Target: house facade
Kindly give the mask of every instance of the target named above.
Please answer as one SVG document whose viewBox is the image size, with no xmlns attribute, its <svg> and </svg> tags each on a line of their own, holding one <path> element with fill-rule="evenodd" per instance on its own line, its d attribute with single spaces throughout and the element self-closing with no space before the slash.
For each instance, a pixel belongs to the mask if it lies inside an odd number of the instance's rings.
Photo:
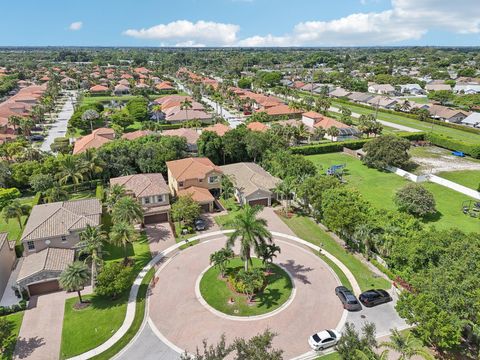
<svg viewBox="0 0 480 360">
<path fill-rule="evenodd" d="M 135 198 L 141 204 L 144 211 L 144 223 L 147 224 L 166 222 L 170 221 L 170 191 L 161 173 L 153 173 L 151 174 L 138 174 L 112 178 L 110 181 L 111 186 L 116 184 L 124 187 L 127 193 Z"/>
<path fill-rule="evenodd" d="M 7 285 L 12 270 L 15 264 L 16 260 L 15 250 L 10 244 L 7 238 L 7 233 L 0 233 L 0 299 L 1 299 Z"/>
</svg>

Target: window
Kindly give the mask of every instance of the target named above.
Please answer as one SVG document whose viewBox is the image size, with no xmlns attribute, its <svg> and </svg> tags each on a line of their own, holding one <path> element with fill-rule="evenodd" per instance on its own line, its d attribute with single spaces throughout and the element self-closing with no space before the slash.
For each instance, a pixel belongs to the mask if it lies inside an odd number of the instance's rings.
<svg viewBox="0 0 480 360">
<path fill-rule="evenodd" d="M 182 182 L 180 182 L 178 183 L 179 187 L 183 187 L 184 185 L 184 183 Z"/>
<path fill-rule="evenodd" d="M 162 195 L 157 195 L 157 202 L 163 202 L 164 200 L 164 196 Z"/>
<path fill-rule="evenodd" d="M 67 240 L 66 236 L 62 236 L 61 239 L 62 242 L 66 242 Z"/>
<path fill-rule="evenodd" d="M 150 198 L 149 197 L 145 197 L 144 200 L 144 204 L 149 204 L 150 202 Z"/>
<path fill-rule="evenodd" d="M 35 250 L 35 243 L 32 241 L 28 241 L 27 243 L 27 247 L 29 251 L 31 251 Z"/>
<path fill-rule="evenodd" d="M 210 176 L 208 180 L 209 183 L 214 183 L 218 182 L 218 176 Z"/>
</svg>

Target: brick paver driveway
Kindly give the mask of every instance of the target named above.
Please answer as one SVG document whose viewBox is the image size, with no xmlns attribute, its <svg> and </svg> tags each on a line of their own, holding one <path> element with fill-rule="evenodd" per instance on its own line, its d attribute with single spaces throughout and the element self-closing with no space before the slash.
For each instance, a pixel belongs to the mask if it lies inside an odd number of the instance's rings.
<svg viewBox="0 0 480 360">
<path fill-rule="evenodd" d="M 169 223 L 158 223 L 158 224 L 145 225 L 145 231 L 148 239 L 150 250 L 153 256 L 162 251 L 175 244 L 175 240 L 172 229 Z"/>
<path fill-rule="evenodd" d="M 149 305 L 150 316 L 158 330 L 171 342 L 181 348 L 193 352 L 197 346 L 202 347 L 202 340 L 206 339 L 213 345 L 218 341 L 222 333 L 226 334 L 228 340 L 238 337 L 248 338 L 268 328 L 279 334 L 274 341 L 274 346 L 283 349 L 286 359 L 302 354 L 310 350 L 306 339 L 313 333 L 326 328 L 336 328 L 342 316 L 343 310 L 333 291 L 338 284 L 336 277 L 321 259 L 309 251 L 287 242 L 278 240 L 276 241 L 282 250 L 275 262 L 288 270 L 293 277 L 296 290 L 296 295 L 292 303 L 282 311 L 275 315 L 262 320 L 240 321 L 227 319 L 217 316 L 201 305 L 195 294 L 195 284 L 200 273 L 209 266 L 209 255 L 225 245 L 225 237 L 201 243 L 181 252 L 166 265 L 158 275 L 158 282 L 150 298 Z"/>
<path fill-rule="evenodd" d="M 64 291 L 38 296 L 33 296 L 30 301 L 29 309 L 25 313 L 19 334 L 19 338 L 17 342 L 14 355 L 14 359 L 45 360 L 55 360 L 59 358 L 64 311 L 66 295 Z"/>
</svg>

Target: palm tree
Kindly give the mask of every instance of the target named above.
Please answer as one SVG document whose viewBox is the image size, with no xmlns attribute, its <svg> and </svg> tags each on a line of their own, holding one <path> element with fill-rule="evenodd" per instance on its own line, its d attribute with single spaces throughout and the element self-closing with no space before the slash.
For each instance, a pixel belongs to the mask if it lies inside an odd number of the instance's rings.
<svg viewBox="0 0 480 360">
<path fill-rule="evenodd" d="M 259 207 L 252 207 L 247 204 L 244 208 L 237 212 L 232 220 L 228 222 L 227 226 L 236 230 L 228 237 L 226 246 L 231 249 L 237 240 L 240 239 L 241 257 L 245 264 L 245 271 L 248 271 L 248 266 L 251 262 L 251 249 L 253 248 L 258 257 L 261 255 L 261 246 L 266 243 L 272 243 L 272 236 L 270 232 L 267 228 L 267 223 L 265 219 L 257 218 L 257 215 L 261 208 Z"/>
<path fill-rule="evenodd" d="M 17 115 L 12 115 L 8 117 L 8 124 L 14 127 L 15 134 L 18 126 L 19 127 L 21 123 L 22 119 L 22 117 Z"/>
<path fill-rule="evenodd" d="M 20 229 L 24 229 L 23 228 L 22 216 L 27 216 L 30 209 L 29 205 L 23 204 L 18 200 L 14 200 L 5 206 L 2 211 L 2 214 L 4 218 L 7 222 L 11 219 L 16 219 L 20 227 Z"/>
<path fill-rule="evenodd" d="M 133 226 L 129 223 L 122 221 L 118 221 L 120 222 L 115 222 L 111 229 L 109 236 L 111 243 L 117 246 L 123 246 L 125 251 L 124 258 L 125 265 L 128 261 L 128 244 L 134 242 L 139 237 Z"/>
<path fill-rule="evenodd" d="M 91 149 L 87 149 L 84 153 L 82 153 L 81 157 L 84 161 L 85 166 L 87 175 L 89 180 L 93 180 L 94 176 L 102 172 L 105 165 L 105 163 L 99 158 L 95 149 Z"/>
<path fill-rule="evenodd" d="M 314 131 L 314 132 L 313 136 L 315 140 L 322 140 L 324 137 L 326 133 L 325 129 L 324 129 L 321 127 L 316 127 Z"/>
<path fill-rule="evenodd" d="M 31 118 L 25 117 L 21 119 L 20 124 L 21 131 L 23 136 L 28 137 L 26 136 L 30 136 L 31 132 L 31 130 L 35 125 L 34 121 Z"/>
<path fill-rule="evenodd" d="M 181 110 L 185 110 L 186 121 L 188 121 L 188 110 L 192 108 L 193 106 L 191 100 L 188 98 L 186 98 L 181 102 L 180 107 Z"/>
<path fill-rule="evenodd" d="M 210 263 L 212 264 L 220 270 L 221 276 L 222 278 L 225 277 L 225 273 L 227 265 L 232 258 L 234 257 L 234 253 L 232 249 L 225 247 L 215 252 L 210 255 Z"/>
<path fill-rule="evenodd" d="M 332 126 L 326 130 L 326 134 L 331 137 L 332 141 L 334 141 L 333 139 L 337 137 L 340 133 L 339 129 L 337 127 L 333 126 Z"/>
<path fill-rule="evenodd" d="M 94 227 L 87 224 L 86 229 L 79 234 L 80 240 L 77 245 L 80 249 L 79 254 L 81 255 L 85 254 L 89 256 L 84 261 L 91 260 L 92 275 L 92 279 L 95 281 L 98 272 L 98 268 L 102 265 L 102 261 L 101 257 L 102 249 L 104 242 L 107 238 L 106 233 L 102 231 L 100 227 Z"/>
<path fill-rule="evenodd" d="M 48 189 L 44 192 L 44 194 L 43 198 L 46 203 L 50 203 L 54 202 L 63 201 L 68 199 L 68 193 L 57 184 L 58 185 Z"/>
<path fill-rule="evenodd" d="M 161 105 L 157 104 L 152 107 L 152 113 L 153 117 L 157 122 L 161 120 L 162 118 L 162 109 Z"/>
<path fill-rule="evenodd" d="M 378 236 L 374 232 L 374 230 L 370 224 L 366 223 L 363 223 L 357 226 L 353 235 L 354 239 L 360 244 L 357 245 L 363 244 L 365 253 L 367 259 L 369 259 L 371 250 L 374 245 L 374 239 Z"/>
<path fill-rule="evenodd" d="M 276 186 L 274 191 L 281 196 L 282 201 L 284 201 L 284 211 L 286 215 L 290 209 L 291 195 L 294 189 L 294 183 L 292 178 L 287 177 L 281 182 Z"/>
<path fill-rule="evenodd" d="M 82 262 L 77 261 L 72 264 L 68 265 L 68 267 L 61 273 L 59 283 L 60 283 L 60 287 L 68 292 L 76 291 L 78 295 L 80 303 L 84 303 L 81 296 L 81 291 L 87 283 L 89 278 L 89 271 L 86 265 Z"/>
<path fill-rule="evenodd" d="M 434 359 L 434 358 L 427 350 L 423 348 L 421 341 L 416 338 L 409 332 L 405 335 L 402 335 L 397 329 L 393 329 L 390 337 L 390 341 L 379 344 L 382 346 L 386 347 L 399 353 L 400 355 L 399 360 L 408 360 L 415 356 L 419 356 L 427 360 Z"/>
<path fill-rule="evenodd" d="M 59 158 L 59 171 L 56 176 L 62 186 L 63 185 L 72 182 L 75 186 L 84 181 L 84 174 L 86 170 L 85 164 L 83 160 L 72 155 L 64 155 Z"/>
<path fill-rule="evenodd" d="M 411 109 L 411 105 L 409 101 L 407 100 L 405 100 L 401 106 L 401 110 L 405 112 L 407 112 Z"/>
<path fill-rule="evenodd" d="M 114 207 L 118 200 L 126 196 L 126 192 L 125 188 L 121 185 L 117 184 L 112 185 L 109 190 L 106 198 L 105 203 L 107 207 L 107 210 L 110 214 L 113 210 L 113 206 Z"/>
<path fill-rule="evenodd" d="M 273 258 L 277 257 L 277 253 L 281 253 L 281 249 L 278 245 L 274 244 L 263 244 L 261 247 L 261 256 L 263 264 L 267 267 L 273 262 Z"/>
<path fill-rule="evenodd" d="M 91 130 L 92 133 L 93 131 L 93 121 L 99 118 L 100 116 L 98 112 L 92 109 L 88 109 L 82 114 L 81 118 L 85 121 L 89 121 Z"/>
<path fill-rule="evenodd" d="M 138 222 L 142 222 L 144 217 L 143 210 L 140 204 L 136 200 L 129 196 L 119 198 L 113 207 L 112 212 L 112 219 L 116 222 L 125 222 L 132 225 Z"/>
</svg>

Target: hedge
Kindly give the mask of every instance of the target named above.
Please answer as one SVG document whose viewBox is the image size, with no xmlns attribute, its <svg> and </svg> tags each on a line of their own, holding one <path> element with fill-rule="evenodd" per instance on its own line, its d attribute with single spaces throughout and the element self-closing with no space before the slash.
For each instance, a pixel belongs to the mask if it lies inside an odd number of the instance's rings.
<svg viewBox="0 0 480 360">
<path fill-rule="evenodd" d="M 96 197 L 98 200 L 102 202 L 104 200 L 105 194 L 103 185 L 99 184 L 97 184 L 96 191 Z"/>
<path fill-rule="evenodd" d="M 426 139 L 435 145 L 444 148 L 455 151 L 460 151 L 474 158 L 480 159 L 480 140 L 478 145 L 473 145 L 460 140 L 434 133 L 429 133 L 426 135 Z"/>
<path fill-rule="evenodd" d="M 36 193 L 32 201 L 32 208 L 37 205 L 39 204 L 42 199 L 42 191 L 41 193 L 40 191 Z"/>
<path fill-rule="evenodd" d="M 341 152 L 345 146 L 348 149 L 356 150 L 361 149 L 366 143 L 375 138 L 365 138 L 367 139 L 350 140 L 339 142 L 335 142 L 319 144 L 302 146 L 291 147 L 290 149 L 293 154 L 308 155 L 330 153 L 337 152 Z M 398 132 L 397 135 L 412 141 L 419 140 L 424 140 L 426 134 L 422 132 L 416 133 L 410 133 Z"/>
</svg>

